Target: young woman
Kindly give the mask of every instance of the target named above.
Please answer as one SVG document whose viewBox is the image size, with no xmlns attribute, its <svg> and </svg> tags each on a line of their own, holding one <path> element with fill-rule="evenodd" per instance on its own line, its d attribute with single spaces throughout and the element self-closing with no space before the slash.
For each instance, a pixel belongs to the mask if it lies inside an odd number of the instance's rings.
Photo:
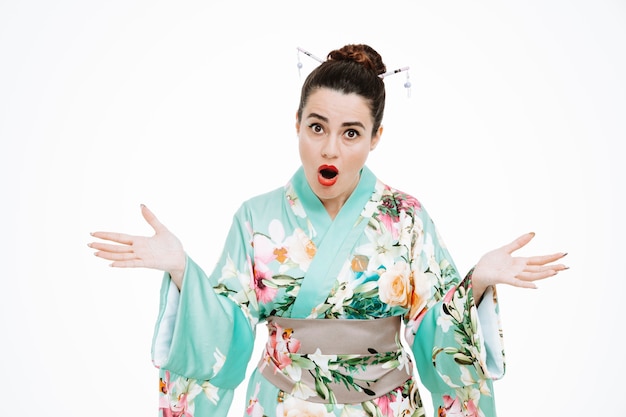
<svg viewBox="0 0 626 417">
<path fill-rule="evenodd" d="M 367 157 L 380 141 L 385 100 L 384 82 L 379 76 L 387 71 L 379 54 L 367 45 L 348 45 L 329 54 L 327 59 L 305 79 L 295 122 L 302 165 L 284 186 L 244 202 L 235 214 L 220 260 L 209 276 L 186 255 L 179 240 L 143 205 L 141 213 L 156 232 L 151 238 L 99 231 L 92 236 L 113 243 L 95 242 L 88 245 L 115 267 L 145 267 L 165 271 L 152 350 L 153 361 L 160 370 L 160 411 L 163 416 L 227 416 L 235 388 L 242 382 L 253 349 L 256 325 L 266 323 L 269 333 L 268 343 L 248 384 L 246 416 L 425 416 L 415 381 L 413 355 L 420 379 L 432 396 L 436 416 L 496 416 L 492 382 L 505 372 L 495 286 L 501 284 L 534 288 L 533 281 L 553 276 L 567 267 L 556 263 L 565 253 L 524 258 L 511 255 L 534 237 L 530 233 L 484 255 L 464 278 L 460 276 L 428 213 L 417 199 L 380 182 L 366 166 Z M 411 356 L 400 340 L 404 338 L 412 351 Z"/>
</svg>

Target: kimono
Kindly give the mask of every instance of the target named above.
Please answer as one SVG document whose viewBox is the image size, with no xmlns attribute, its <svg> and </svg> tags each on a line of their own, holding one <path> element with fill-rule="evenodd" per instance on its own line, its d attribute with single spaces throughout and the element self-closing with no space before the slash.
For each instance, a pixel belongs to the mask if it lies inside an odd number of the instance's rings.
<svg viewBox="0 0 626 417">
<path fill-rule="evenodd" d="M 245 416 L 261 417 L 290 416 L 367 416 L 386 417 L 426 415 L 417 387 L 415 371 L 432 397 L 435 416 L 496 416 L 493 382 L 504 374 L 504 356 L 495 288 L 489 288 L 477 308 L 472 291 L 471 272 L 461 278 L 428 213 L 416 198 L 384 184 L 365 166 L 357 187 L 333 220 L 309 186 L 301 167 L 285 186 L 245 201 L 236 212 L 221 256 L 211 275 L 207 275 L 189 256 L 180 292 L 166 273 L 163 279 L 159 312 L 152 344 L 152 359 L 160 374 L 159 416 L 227 416 L 235 388 L 243 381 L 252 352 L 257 325 L 266 323 L 269 333 L 267 346 L 248 382 Z M 368 323 L 378 325 L 382 319 L 401 322 L 402 330 L 397 331 L 392 352 L 381 352 L 361 340 L 355 342 L 370 354 L 366 357 L 341 351 L 341 346 L 352 341 L 349 330 Z M 312 348 L 304 353 L 299 331 L 283 327 L 281 319 L 318 325 L 348 324 L 347 331 L 327 331 L 308 341 Z M 405 372 L 402 382 L 385 392 L 378 392 L 359 373 L 374 365 L 388 373 Z M 332 393 L 337 386 L 362 396 L 355 402 L 341 402 Z M 293 382 L 290 389 L 278 388 L 264 376 L 278 375 Z M 329 351 L 328 346 L 337 346 L 337 352 Z M 313 383 L 303 383 L 305 374 Z"/>
</svg>

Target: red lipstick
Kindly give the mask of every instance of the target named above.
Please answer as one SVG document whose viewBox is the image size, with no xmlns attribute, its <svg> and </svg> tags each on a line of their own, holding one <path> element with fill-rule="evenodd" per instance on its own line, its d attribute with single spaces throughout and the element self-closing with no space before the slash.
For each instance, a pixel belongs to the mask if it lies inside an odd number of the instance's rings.
<svg viewBox="0 0 626 417">
<path fill-rule="evenodd" d="M 318 170 L 318 181 L 321 185 L 326 186 L 331 186 L 335 184 L 338 178 L 338 170 L 335 166 L 329 165 L 321 165 Z"/>
</svg>

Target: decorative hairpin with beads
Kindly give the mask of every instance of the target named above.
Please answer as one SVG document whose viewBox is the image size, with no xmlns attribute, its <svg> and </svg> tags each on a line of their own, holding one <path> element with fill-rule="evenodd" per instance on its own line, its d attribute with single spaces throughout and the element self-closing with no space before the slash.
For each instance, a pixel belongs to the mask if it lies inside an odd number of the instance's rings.
<svg viewBox="0 0 626 417">
<path fill-rule="evenodd" d="M 382 79 L 388 76 L 396 74 L 402 72 L 406 72 L 406 80 L 404 86 L 407 90 L 408 98 L 411 94 L 411 83 L 409 77 L 409 66 L 400 68 L 377 75 Z M 321 63 L 325 61 L 314 55 L 308 51 L 300 47 L 297 47 L 298 55 L 298 61 L 297 65 L 300 76 L 302 66 L 303 66 L 300 60 L 300 53 L 303 53 L 313 59 Z"/>
</svg>

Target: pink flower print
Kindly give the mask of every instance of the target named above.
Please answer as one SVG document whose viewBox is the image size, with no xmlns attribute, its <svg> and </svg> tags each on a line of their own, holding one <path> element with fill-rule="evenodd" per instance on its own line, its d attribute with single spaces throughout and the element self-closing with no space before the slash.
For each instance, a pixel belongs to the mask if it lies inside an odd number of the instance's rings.
<svg viewBox="0 0 626 417">
<path fill-rule="evenodd" d="M 273 300 L 276 296 L 278 289 L 267 286 L 262 280 L 272 281 L 272 276 L 271 271 L 265 264 L 257 263 L 253 268 L 253 273 L 251 279 L 251 287 L 255 292 L 257 300 L 263 303 L 267 303 Z"/>
<path fill-rule="evenodd" d="M 177 404 L 174 406 L 172 406 L 173 417 L 193 417 L 193 414 L 189 410 L 188 397 L 188 393 L 182 393 L 178 398 Z"/>
<path fill-rule="evenodd" d="M 270 222 L 268 229 L 269 235 L 258 233 L 254 234 L 252 244 L 254 248 L 254 256 L 255 262 L 260 262 L 267 265 L 268 264 L 275 260 L 281 263 L 284 263 L 286 259 L 287 250 L 284 246 L 285 233 L 284 228 L 281 222 L 275 219 Z"/>
<path fill-rule="evenodd" d="M 417 210 L 421 210 L 421 204 L 418 200 L 411 196 L 407 194 L 402 194 L 402 198 L 398 199 L 400 204 L 399 206 L 401 210 L 405 210 L 409 208 L 413 208 Z"/>
<path fill-rule="evenodd" d="M 443 406 L 439 406 L 438 411 L 438 417 L 464 417 L 461 408 L 461 403 L 458 397 L 454 399 L 448 395 L 443 395 Z"/>
<path fill-rule="evenodd" d="M 459 397 L 453 398 L 447 395 L 443 397 L 444 404 L 438 408 L 438 417 L 479 417 L 479 413 L 478 409 L 474 403 L 471 399 L 466 402 L 462 402 Z"/>
<path fill-rule="evenodd" d="M 246 412 L 248 416 L 255 417 L 264 417 L 264 409 L 258 401 L 258 395 L 260 388 L 260 383 L 257 383 L 256 386 L 255 391 L 252 397 L 249 401 L 248 407 L 246 408 Z"/>
<path fill-rule="evenodd" d="M 390 398 L 391 394 L 387 394 L 377 398 L 373 400 L 377 407 L 379 408 L 380 412 L 383 417 L 393 417 L 394 411 L 391 405 L 392 402 Z"/>
<path fill-rule="evenodd" d="M 444 303 L 448 304 L 452 301 L 454 294 L 456 291 L 456 287 L 452 287 L 446 294 L 443 301 Z"/>
<path fill-rule="evenodd" d="M 473 400 L 470 399 L 466 404 L 467 412 L 466 416 L 473 417 L 478 417 L 479 415 L 479 411 Z"/>
<path fill-rule="evenodd" d="M 276 257 L 274 253 L 276 246 L 272 240 L 266 236 L 257 234 L 254 238 L 253 242 L 254 250 L 254 256 L 255 262 L 260 263 L 268 264 L 272 262 Z"/>
<path fill-rule="evenodd" d="M 160 378 L 159 383 L 159 389 L 160 393 L 159 398 L 159 409 L 162 410 L 163 417 L 172 417 L 172 411 L 170 407 L 169 395 L 173 385 L 170 381 L 170 372 L 166 370 L 165 375 L 165 380 L 162 378 Z"/>
<path fill-rule="evenodd" d="M 293 329 L 282 329 L 279 325 L 273 324 L 273 329 L 269 336 L 267 344 L 267 353 L 278 368 L 282 370 L 291 365 L 292 361 L 290 357 L 290 353 L 296 353 L 300 348 L 300 341 L 292 337 Z"/>
<path fill-rule="evenodd" d="M 181 392 L 181 386 L 177 387 L 175 382 L 170 382 L 170 371 L 165 371 L 165 379 L 160 378 L 159 385 L 159 389 L 161 394 L 159 400 L 159 408 L 162 412 L 163 417 L 193 417 L 192 408 L 193 397 L 199 392 L 195 391 L 190 395 L 190 384 L 183 384 L 184 388 L 184 392 Z"/>
<path fill-rule="evenodd" d="M 384 229 L 392 234 L 392 236 L 393 240 L 397 240 L 399 235 L 399 230 L 395 227 L 394 226 L 394 220 L 398 220 L 395 218 L 388 214 L 383 214 L 378 217 L 378 218 L 380 222 L 384 227 Z"/>
</svg>

